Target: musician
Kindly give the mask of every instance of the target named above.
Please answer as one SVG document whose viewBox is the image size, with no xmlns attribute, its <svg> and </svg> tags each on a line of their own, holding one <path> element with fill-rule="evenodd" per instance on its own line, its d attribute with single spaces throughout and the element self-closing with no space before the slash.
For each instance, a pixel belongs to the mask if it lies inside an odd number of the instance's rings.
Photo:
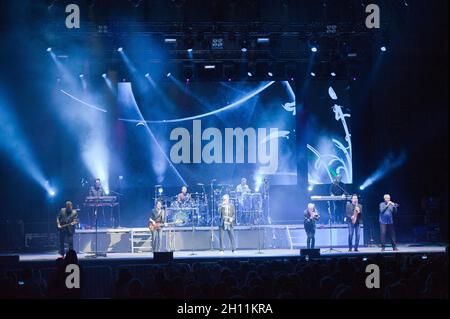
<svg viewBox="0 0 450 319">
<path fill-rule="evenodd" d="M 379 207 L 380 215 L 379 213 L 380 232 L 382 252 L 385 250 L 385 239 L 386 233 L 388 230 L 392 246 L 394 251 L 398 251 L 396 243 L 394 225 L 393 218 L 393 214 L 397 213 L 398 204 L 391 201 L 391 197 L 388 193 L 383 196 L 384 202 L 380 203 Z"/>
<path fill-rule="evenodd" d="M 77 211 L 73 209 L 73 205 L 71 201 L 67 201 L 65 208 L 62 208 L 57 216 L 56 221 L 57 227 L 59 231 L 59 237 L 60 241 L 59 254 L 63 257 L 65 252 L 64 248 L 66 239 L 67 239 L 69 250 L 73 250 L 73 235 L 75 232 L 75 226 L 78 221 L 77 218 L 78 218 Z"/>
<path fill-rule="evenodd" d="M 191 198 L 191 194 L 190 194 L 187 192 L 188 190 L 186 186 L 182 186 L 181 191 L 177 196 L 177 200 L 180 204 L 184 204 L 188 202 Z"/>
<path fill-rule="evenodd" d="M 155 252 L 159 252 L 160 250 L 161 238 L 161 229 L 160 224 L 161 226 L 164 222 L 165 218 L 165 212 L 162 206 L 162 203 L 159 199 L 156 203 L 155 207 L 152 211 L 149 220 L 149 226 L 151 233 L 152 237 L 151 241 L 152 247 L 152 251 Z"/>
<path fill-rule="evenodd" d="M 352 251 L 353 241 L 353 235 L 355 235 L 355 240 L 354 251 L 357 252 L 359 244 L 360 236 L 360 225 L 362 222 L 362 206 L 359 202 L 358 197 L 355 193 L 351 198 L 351 202 L 347 203 L 346 208 L 346 220 L 348 227 L 349 233 L 348 237 L 348 241 L 349 251 Z"/>
<path fill-rule="evenodd" d="M 223 196 L 223 201 L 219 209 L 220 214 L 221 218 L 221 224 L 219 228 L 220 232 L 220 252 L 223 253 L 224 251 L 223 242 L 224 238 L 224 231 L 227 231 L 231 244 L 233 254 L 235 251 L 235 240 L 234 236 L 233 223 L 235 219 L 235 209 L 234 204 L 230 203 L 229 196 L 227 194 Z"/>
<path fill-rule="evenodd" d="M 348 193 L 347 192 L 345 186 L 345 185 L 342 181 L 342 176 L 339 174 L 337 174 L 334 181 L 333 182 L 330 186 L 330 195 L 335 196 L 341 196 Z M 332 204 L 332 213 L 334 220 L 334 222 L 338 223 L 342 223 L 343 222 L 344 214 L 344 203 L 340 201 L 333 201 Z"/>
<path fill-rule="evenodd" d="M 105 196 L 105 193 L 103 188 L 101 184 L 101 181 L 98 177 L 95 181 L 95 183 L 90 189 L 89 196 L 98 197 Z"/>
<path fill-rule="evenodd" d="M 307 248 L 310 249 L 314 249 L 315 243 L 315 239 L 316 223 L 318 219 L 319 221 L 320 216 L 313 203 L 308 203 L 307 208 L 304 212 L 304 227 L 307 237 Z"/>
</svg>

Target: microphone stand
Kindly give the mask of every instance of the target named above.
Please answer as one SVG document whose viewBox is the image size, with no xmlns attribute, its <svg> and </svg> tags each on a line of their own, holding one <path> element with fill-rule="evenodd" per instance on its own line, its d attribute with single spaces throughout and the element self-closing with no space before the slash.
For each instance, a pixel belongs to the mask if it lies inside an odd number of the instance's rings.
<svg viewBox="0 0 450 319">
<path fill-rule="evenodd" d="M 333 248 L 332 239 L 332 226 L 331 209 L 331 204 L 329 200 L 328 202 L 328 206 L 329 224 L 329 228 L 330 244 L 330 248 L 326 250 L 323 251 L 326 252 L 333 252 L 333 251 L 337 252 L 341 252 L 342 251 Z"/>
<path fill-rule="evenodd" d="M 211 224 L 210 228 L 211 233 L 210 250 L 214 250 L 214 238 L 215 240 L 214 231 L 214 227 L 215 209 L 215 203 L 214 184 L 214 180 L 212 180 L 211 183 Z"/>
<path fill-rule="evenodd" d="M 98 250 L 98 212 L 99 202 L 99 198 L 97 198 L 97 201 L 94 212 L 95 220 L 95 251 L 93 255 L 87 256 L 85 257 L 88 258 L 107 257 L 107 253 L 99 253 Z"/>
</svg>

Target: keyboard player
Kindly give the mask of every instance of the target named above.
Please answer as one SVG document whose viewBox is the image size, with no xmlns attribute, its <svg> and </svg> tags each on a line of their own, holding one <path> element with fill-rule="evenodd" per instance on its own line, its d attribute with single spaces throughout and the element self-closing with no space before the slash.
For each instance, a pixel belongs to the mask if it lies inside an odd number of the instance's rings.
<svg viewBox="0 0 450 319">
<path fill-rule="evenodd" d="M 89 196 L 94 197 L 100 197 L 105 196 L 105 193 L 103 187 L 102 187 L 100 178 L 98 178 L 95 180 L 95 184 L 92 186 L 91 187 L 89 192 Z"/>
</svg>

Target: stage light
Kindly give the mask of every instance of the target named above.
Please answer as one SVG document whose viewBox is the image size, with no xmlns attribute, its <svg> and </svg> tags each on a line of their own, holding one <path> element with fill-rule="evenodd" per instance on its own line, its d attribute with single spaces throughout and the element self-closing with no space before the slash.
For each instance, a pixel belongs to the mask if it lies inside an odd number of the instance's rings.
<svg viewBox="0 0 450 319">
<path fill-rule="evenodd" d="M 187 51 L 189 53 L 190 53 L 194 50 L 192 48 L 188 48 Z"/>
<path fill-rule="evenodd" d="M 257 43 L 269 43 L 270 39 L 265 37 L 260 37 L 262 38 L 257 38 Z"/>
<path fill-rule="evenodd" d="M 173 38 L 165 38 L 164 41 L 166 43 L 176 43 L 177 41 L 177 39 Z"/>
<path fill-rule="evenodd" d="M 383 46 L 379 49 L 383 52 L 386 52 L 387 51 L 387 47 L 385 46 Z"/>
<path fill-rule="evenodd" d="M 161 194 L 163 193 L 163 188 L 161 187 L 159 188 L 158 189 L 158 193 Z"/>
<path fill-rule="evenodd" d="M 232 79 L 230 78 L 228 78 L 228 82 L 231 82 Z"/>
<path fill-rule="evenodd" d="M 313 185 L 309 185 L 308 187 L 308 191 L 311 192 L 313 191 L 314 187 Z"/>
<path fill-rule="evenodd" d="M 310 73 L 312 77 L 315 77 L 317 75 L 313 72 Z"/>
<path fill-rule="evenodd" d="M 49 52 L 53 51 L 52 50 L 51 46 L 50 48 L 49 46 L 46 51 Z"/>
<path fill-rule="evenodd" d="M 166 75 L 166 77 L 170 77 L 171 75 L 171 73 L 169 71 Z"/>
<path fill-rule="evenodd" d="M 217 67 L 214 65 L 204 65 L 204 69 L 214 69 Z"/>
<path fill-rule="evenodd" d="M 331 72 L 330 74 L 333 78 L 334 76 L 335 78 L 336 74 L 335 72 Z"/>
<path fill-rule="evenodd" d="M 253 74 L 251 72 L 247 72 L 247 75 L 250 77 L 252 77 Z"/>
<path fill-rule="evenodd" d="M 102 77 L 106 79 L 107 75 L 108 74 L 104 73 L 103 72 Z"/>
<path fill-rule="evenodd" d="M 84 77 L 84 74 L 80 74 L 79 77 L 82 78 Z"/>
<path fill-rule="evenodd" d="M 151 74 L 147 73 L 145 75 L 146 78 L 150 77 L 150 75 Z"/>
<path fill-rule="evenodd" d="M 423 255 L 421 258 L 424 260 L 427 260 L 427 255 Z"/>
<path fill-rule="evenodd" d="M 122 52 L 123 50 L 122 46 L 121 48 L 120 46 L 117 50 L 118 52 Z"/>
<path fill-rule="evenodd" d="M 402 151 L 400 155 L 396 157 L 391 153 L 387 154 L 383 161 L 380 165 L 363 183 L 360 187 L 361 190 L 363 190 L 370 186 L 379 180 L 383 178 L 389 173 L 395 169 L 401 166 L 406 162 L 407 158 L 406 152 Z"/>
<path fill-rule="evenodd" d="M 367 261 L 369 259 L 367 257 L 363 257 L 362 259 L 363 261 Z"/>
<path fill-rule="evenodd" d="M 110 193 L 109 189 L 107 188 L 105 188 L 105 195 L 107 195 L 107 197 Z"/>
<path fill-rule="evenodd" d="M 242 49 L 241 47 L 241 51 L 245 53 L 246 51 L 247 53 L 247 48 L 243 47 Z"/>
<path fill-rule="evenodd" d="M 268 75 L 269 77 L 273 77 L 273 73 L 272 72 L 268 72 Z"/>
<path fill-rule="evenodd" d="M 315 53 L 318 51 L 317 47 L 312 47 L 311 50 L 314 54 Z"/>
<path fill-rule="evenodd" d="M 51 188 L 48 192 L 48 193 L 50 197 L 54 197 L 56 194 L 56 192 L 52 189 Z"/>
<path fill-rule="evenodd" d="M 188 78 L 186 78 L 186 82 L 190 82 L 190 79 Z"/>
</svg>

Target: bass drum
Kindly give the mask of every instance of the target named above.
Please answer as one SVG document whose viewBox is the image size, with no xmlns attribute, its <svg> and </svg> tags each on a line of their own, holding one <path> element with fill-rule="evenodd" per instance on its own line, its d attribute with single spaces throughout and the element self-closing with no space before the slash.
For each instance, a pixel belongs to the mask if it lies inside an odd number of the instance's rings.
<svg viewBox="0 0 450 319">
<path fill-rule="evenodd" d="M 172 209 L 172 208 L 168 210 L 167 222 L 170 223 L 176 223 L 175 227 L 176 226 L 180 227 L 182 226 L 186 226 L 189 222 L 190 218 L 188 212 L 184 210 L 180 210 Z"/>
</svg>

